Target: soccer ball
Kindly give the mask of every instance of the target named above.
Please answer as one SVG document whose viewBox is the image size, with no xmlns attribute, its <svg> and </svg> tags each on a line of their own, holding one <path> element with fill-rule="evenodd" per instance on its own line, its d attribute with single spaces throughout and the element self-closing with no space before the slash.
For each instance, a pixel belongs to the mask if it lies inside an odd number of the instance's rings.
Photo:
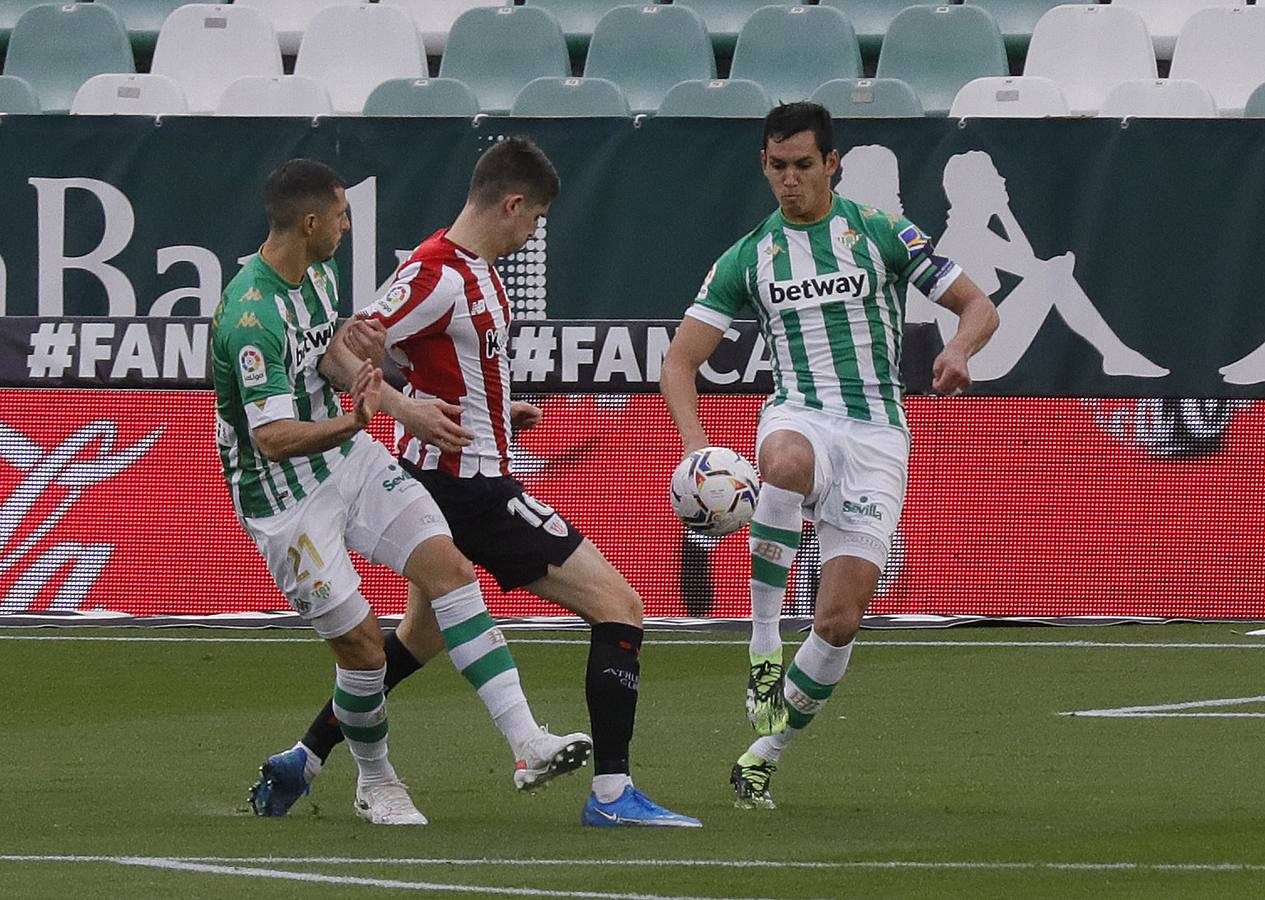
<svg viewBox="0 0 1265 900">
<path fill-rule="evenodd" d="M 759 488 L 759 479 L 752 464 L 740 454 L 725 447 L 704 447 L 685 456 L 673 473 L 670 484 L 670 500 L 675 513 L 689 527 L 704 534 L 725 535 L 736 531 L 748 523 L 753 516 Z"/>
</svg>

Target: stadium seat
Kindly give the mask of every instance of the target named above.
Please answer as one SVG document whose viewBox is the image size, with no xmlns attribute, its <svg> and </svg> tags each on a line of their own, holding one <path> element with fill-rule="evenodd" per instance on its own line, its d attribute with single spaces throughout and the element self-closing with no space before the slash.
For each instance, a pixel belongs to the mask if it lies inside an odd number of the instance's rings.
<svg viewBox="0 0 1265 900">
<path fill-rule="evenodd" d="M 788 7 L 766 6 L 750 16 L 739 35 L 730 74 L 732 78 L 752 80 L 760 84 L 773 101 L 785 103 L 806 99 L 816 88 L 827 81 L 844 78 L 858 78 L 862 73 L 861 56 L 852 27 L 845 16 L 837 10 L 823 7 L 799 6 Z M 788 54 L 787 47 L 795 48 L 795 52 Z"/>
<path fill-rule="evenodd" d="M 515 0 L 377 0 L 380 4 L 400 7 L 412 17 L 429 54 L 440 55 L 445 52 L 450 31 L 456 20 L 467 11 L 480 7 L 512 6 Z"/>
<path fill-rule="evenodd" d="M 23 79 L 17 76 L 5 75 L 0 77 L 0 115 L 7 114 L 37 114 L 41 112 L 38 98 L 29 84 Z"/>
<path fill-rule="evenodd" d="M 1070 115 L 1068 104 L 1058 85 L 1049 79 L 1037 76 L 1017 77 L 1006 76 L 979 78 L 967 83 L 958 92 L 949 111 L 949 117 L 1001 117 L 1026 118 Z"/>
<path fill-rule="evenodd" d="M 1009 70 L 1002 36 L 993 18 L 985 10 L 964 6 L 914 6 L 903 11 L 892 21 L 879 56 L 877 77 L 902 79 L 913 88 L 927 115 L 945 115 L 960 88 L 975 78 L 1007 75 Z"/>
<path fill-rule="evenodd" d="M 1247 99 L 1243 113 L 1243 117 L 1248 118 L 1261 118 L 1265 117 L 1265 83 L 1255 89 Z"/>
<path fill-rule="evenodd" d="M 1021 57 L 1026 53 L 1035 26 L 1043 14 L 1055 6 L 1069 4 L 1093 4 L 1097 0 L 964 0 L 965 5 L 980 7 L 990 13 L 996 21 L 1003 36 L 1008 53 L 1012 56 Z"/>
<path fill-rule="evenodd" d="M 49 2 L 49 0 L 0 0 L 0 51 L 6 46 L 13 28 L 20 16 L 29 9 L 34 6 Z"/>
<path fill-rule="evenodd" d="M 657 112 L 657 117 L 748 117 L 757 118 L 765 116 L 773 105 L 763 87 L 756 82 L 738 78 L 724 80 L 692 80 L 679 83 L 671 88 L 665 96 Z"/>
<path fill-rule="evenodd" d="M 150 74 L 101 74 L 89 79 L 78 90 L 71 104 L 70 113 L 78 115 L 132 115 L 155 116 L 187 113 L 188 108 L 183 92 L 178 83 L 166 76 Z"/>
<path fill-rule="evenodd" d="M 23 78 L 35 93 L 44 112 L 67 112 L 77 91 L 89 78 L 102 73 L 131 73 L 135 71 L 133 54 L 123 25 L 115 12 L 104 5 L 84 4 L 47 4 L 30 8 L 19 18 L 12 32 L 4 65 L 4 74 Z"/>
<path fill-rule="evenodd" d="M 222 116 L 290 116 L 313 117 L 333 114 L 332 102 L 324 85 L 312 79 L 295 75 L 285 76 L 247 76 L 233 81 L 225 88 L 214 114 Z"/>
<path fill-rule="evenodd" d="M 484 112 L 507 114 L 520 90 L 529 82 L 540 77 L 568 77 L 571 73 L 566 43 L 558 22 L 546 11 L 533 7 L 474 8 L 461 15 L 452 27 L 439 72 L 441 77 L 460 79 L 474 91 Z"/>
<path fill-rule="evenodd" d="M 93 0 L 93 2 L 110 7 L 118 14 L 124 25 L 135 52 L 147 56 L 152 53 L 159 32 L 164 21 L 172 11 L 183 4 L 186 0 Z"/>
<path fill-rule="evenodd" d="M 171 13 L 160 30 L 150 72 L 171 76 L 182 86 L 191 114 L 209 114 L 217 108 L 224 90 L 232 81 L 248 75 L 277 76 L 283 74 L 281 53 L 270 23 L 259 11 L 244 5 L 187 4 Z"/>
<path fill-rule="evenodd" d="M 276 35 L 282 54 L 293 57 L 298 51 L 307 26 L 317 13 L 328 6 L 343 5 L 358 5 L 369 0 L 235 0 L 235 5 L 252 7 L 259 11 L 271 25 Z"/>
<path fill-rule="evenodd" d="M 834 118 L 923 117 L 924 112 L 917 96 L 909 85 L 898 79 L 885 78 L 881 79 L 839 79 L 828 81 L 817 88 L 809 99 L 826 107 Z"/>
<path fill-rule="evenodd" d="M 633 111 L 639 113 L 655 111 L 670 88 L 681 81 L 700 79 L 714 79 L 716 75 L 715 57 L 703 23 L 696 13 L 686 7 L 674 6 L 621 6 L 613 9 L 601 19 L 595 29 L 586 60 L 584 75 L 609 79 L 621 87 Z"/>
<path fill-rule="evenodd" d="M 1213 8 L 1199 11 L 1186 22 L 1175 44 L 1169 77 L 1196 80 L 1213 96 L 1222 115 L 1239 115 L 1245 107 L 1247 99 L 1259 84 L 1265 82 L 1265 5 L 1229 9 Z"/>
<path fill-rule="evenodd" d="M 1134 80 L 1119 83 L 1109 91 L 1099 112 L 1099 116 L 1120 118 L 1129 117 L 1195 117 L 1206 118 L 1219 116 L 1214 98 L 1196 81 L 1169 78 L 1160 80 Z"/>
<path fill-rule="evenodd" d="M 1040 19 L 1035 28 L 1025 64 L 1024 75 L 1047 77 L 1060 85 L 1073 115 L 1095 115 L 1112 86 L 1126 80 L 1157 78 L 1157 65 L 1150 36 L 1142 19 L 1134 10 L 1114 5 L 1067 5 L 1053 8 Z"/>
<path fill-rule="evenodd" d="M 1113 0 L 1113 5 L 1134 9 L 1142 16 L 1150 33 L 1157 57 L 1162 60 L 1171 60 L 1176 40 L 1185 24 L 1194 13 L 1204 8 L 1233 8 L 1247 6 L 1247 0 Z"/>
<path fill-rule="evenodd" d="M 605 14 L 615 7 L 628 4 L 629 0 L 526 0 L 526 5 L 543 8 L 553 14 L 558 21 L 566 38 L 569 50 L 573 58 L 582 61 L 585 56 L 596 25 Z M 656 0 L 646 0 L 648 4 Z"/>
<path fill-rule="evenodd" d="M 473 117 L 481 111 L 478 98 L 470 88 L 459 80 L 450 78 L 420 79 L 401 78 L 388 80 L 377 86 L 366 99 L 362 113 L 367 116 L 398 116 Z"/>
<path fill-rule="evenodd" d="M 728 57 L 733 54 L 737 38 L 747 20 L 758 10 L 771 4 L 772 0 L 673 0 L 674 5 L 685 6 L 697 12 L 703 21 L 718 56 Z"/>
<path fill-rule="evenodd" d="M 525 85 L 514 100 L 510 115 L 542 117 L 626 117 L 631 115 L 630 106 L 619 87 L 604 78 L 563 78 L 543 77 L 534 80 Z"/>
<path fill-rule="evenodd" d="M 310 78 L 323 84 L 329 93 L 336 114 L 360 115 L 370 93 L 382 82 L 398 78 L 420 79 L 428 76 L 425 50 L 412 20 L 403 10 L 383 5 L 329 6 L 316 14 L 308 24 L 295 63 L 294 74 Z"/>
<path fill-rule="evenodd" d="M 879 55 L 883 41 L 894 18 L 905 9 L 916 4 L 919 0 L 819 0 L 820 6 L 837 8 L 847 16 L 858 38 L 860 49 L 866 59 L 875 60 Z"/>
</svg>

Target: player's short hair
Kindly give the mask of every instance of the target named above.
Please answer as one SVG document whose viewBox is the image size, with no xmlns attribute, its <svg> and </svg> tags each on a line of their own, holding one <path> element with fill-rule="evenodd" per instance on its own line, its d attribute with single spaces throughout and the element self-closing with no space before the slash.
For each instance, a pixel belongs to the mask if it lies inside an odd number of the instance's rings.
<svg viewBox="0 0 1265 900">
<path fill-rule="evenodd" d="M 833 133 L 831 115 L 825 107 L 816 103 L 805 101 L 777 105 L 765 116 L 762 149 L 767 149 L 770 141 L 779 143 L 800 132 L 809 131 L 813 133 L 816 145 L 824 159 L 833 148 Z"/>
<path fill-rule="evenodd" d="M 337 190 L 346 187 L 345 182 L 332 168 L 316 160 L 298 158 L 285 161 L 269 175 L 264 187 L 264 204 L 270 228 L 278 230 L 287 230 L 295 227 L 309 213 L 322 210 L 325 205 L 335 200 Z"/>
<path fill-rule="evenodd" d="M 485 207 L 498 203 L 508 194 L 522 193 L 532 205 L 552 203 L 560 191 L 560 179 L 552 163 L 543 151 L 530 139 L 523 137 L 509 137 L 499 141 L 483 153 L 475 167 L 469 187 L 468 200 L 477 206 Z"/>
</svg>

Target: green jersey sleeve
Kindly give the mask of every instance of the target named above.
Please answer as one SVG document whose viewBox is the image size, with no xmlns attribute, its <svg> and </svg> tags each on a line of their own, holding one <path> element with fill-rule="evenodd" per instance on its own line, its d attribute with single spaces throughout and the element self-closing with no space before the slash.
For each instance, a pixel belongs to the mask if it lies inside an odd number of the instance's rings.
<svg viewBox="0 0 1265 900">
<path fill-rule="evenodd" d="M 724 330 L 733 319 L 740 317 L 752 302 L 752 296 L 748 278 L 749 267 L 744 264 L 744 249 L 747 242 L 745 238 L 731 247 L 717 260 L 707 275 L 687 314 Z"/>
<path fill-rule="evenodd" d="M 229 323 L 224 345 L 243 404 L 256 403 L 278 395 L 292 396 L 294 388 L 287 361 L 287 347 L 279 317 L 271 317 L 251 309 L 246 304 L 236 304 L 229 309 L 238 316 L 237 321 Z"/>
<path fill-rule="evenodd" d="M 936 303 L 962 271 L 956 263 L 936 253 L 934 243 L 921 229 L 905 218 L 883 216 L 877 226 L 878 234 L 876 238 L 886 266 L 896 280 L 912 285 Z"/>
</svg>

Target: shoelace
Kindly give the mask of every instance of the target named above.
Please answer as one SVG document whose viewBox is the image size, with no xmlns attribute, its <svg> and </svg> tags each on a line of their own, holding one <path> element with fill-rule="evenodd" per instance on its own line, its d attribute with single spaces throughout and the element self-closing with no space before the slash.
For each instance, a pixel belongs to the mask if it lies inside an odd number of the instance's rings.
<svg viewBox="0 0 1265 900">
<path fill-rule="evenodd" d="M 783 676 L 783 667 L 777 664 L 766 661 L 757 666 L 754 675 L 754 679 L 756 683 L 756 697 L 761 700 L 768 699 L 773 695 Z"/>
</svg>

